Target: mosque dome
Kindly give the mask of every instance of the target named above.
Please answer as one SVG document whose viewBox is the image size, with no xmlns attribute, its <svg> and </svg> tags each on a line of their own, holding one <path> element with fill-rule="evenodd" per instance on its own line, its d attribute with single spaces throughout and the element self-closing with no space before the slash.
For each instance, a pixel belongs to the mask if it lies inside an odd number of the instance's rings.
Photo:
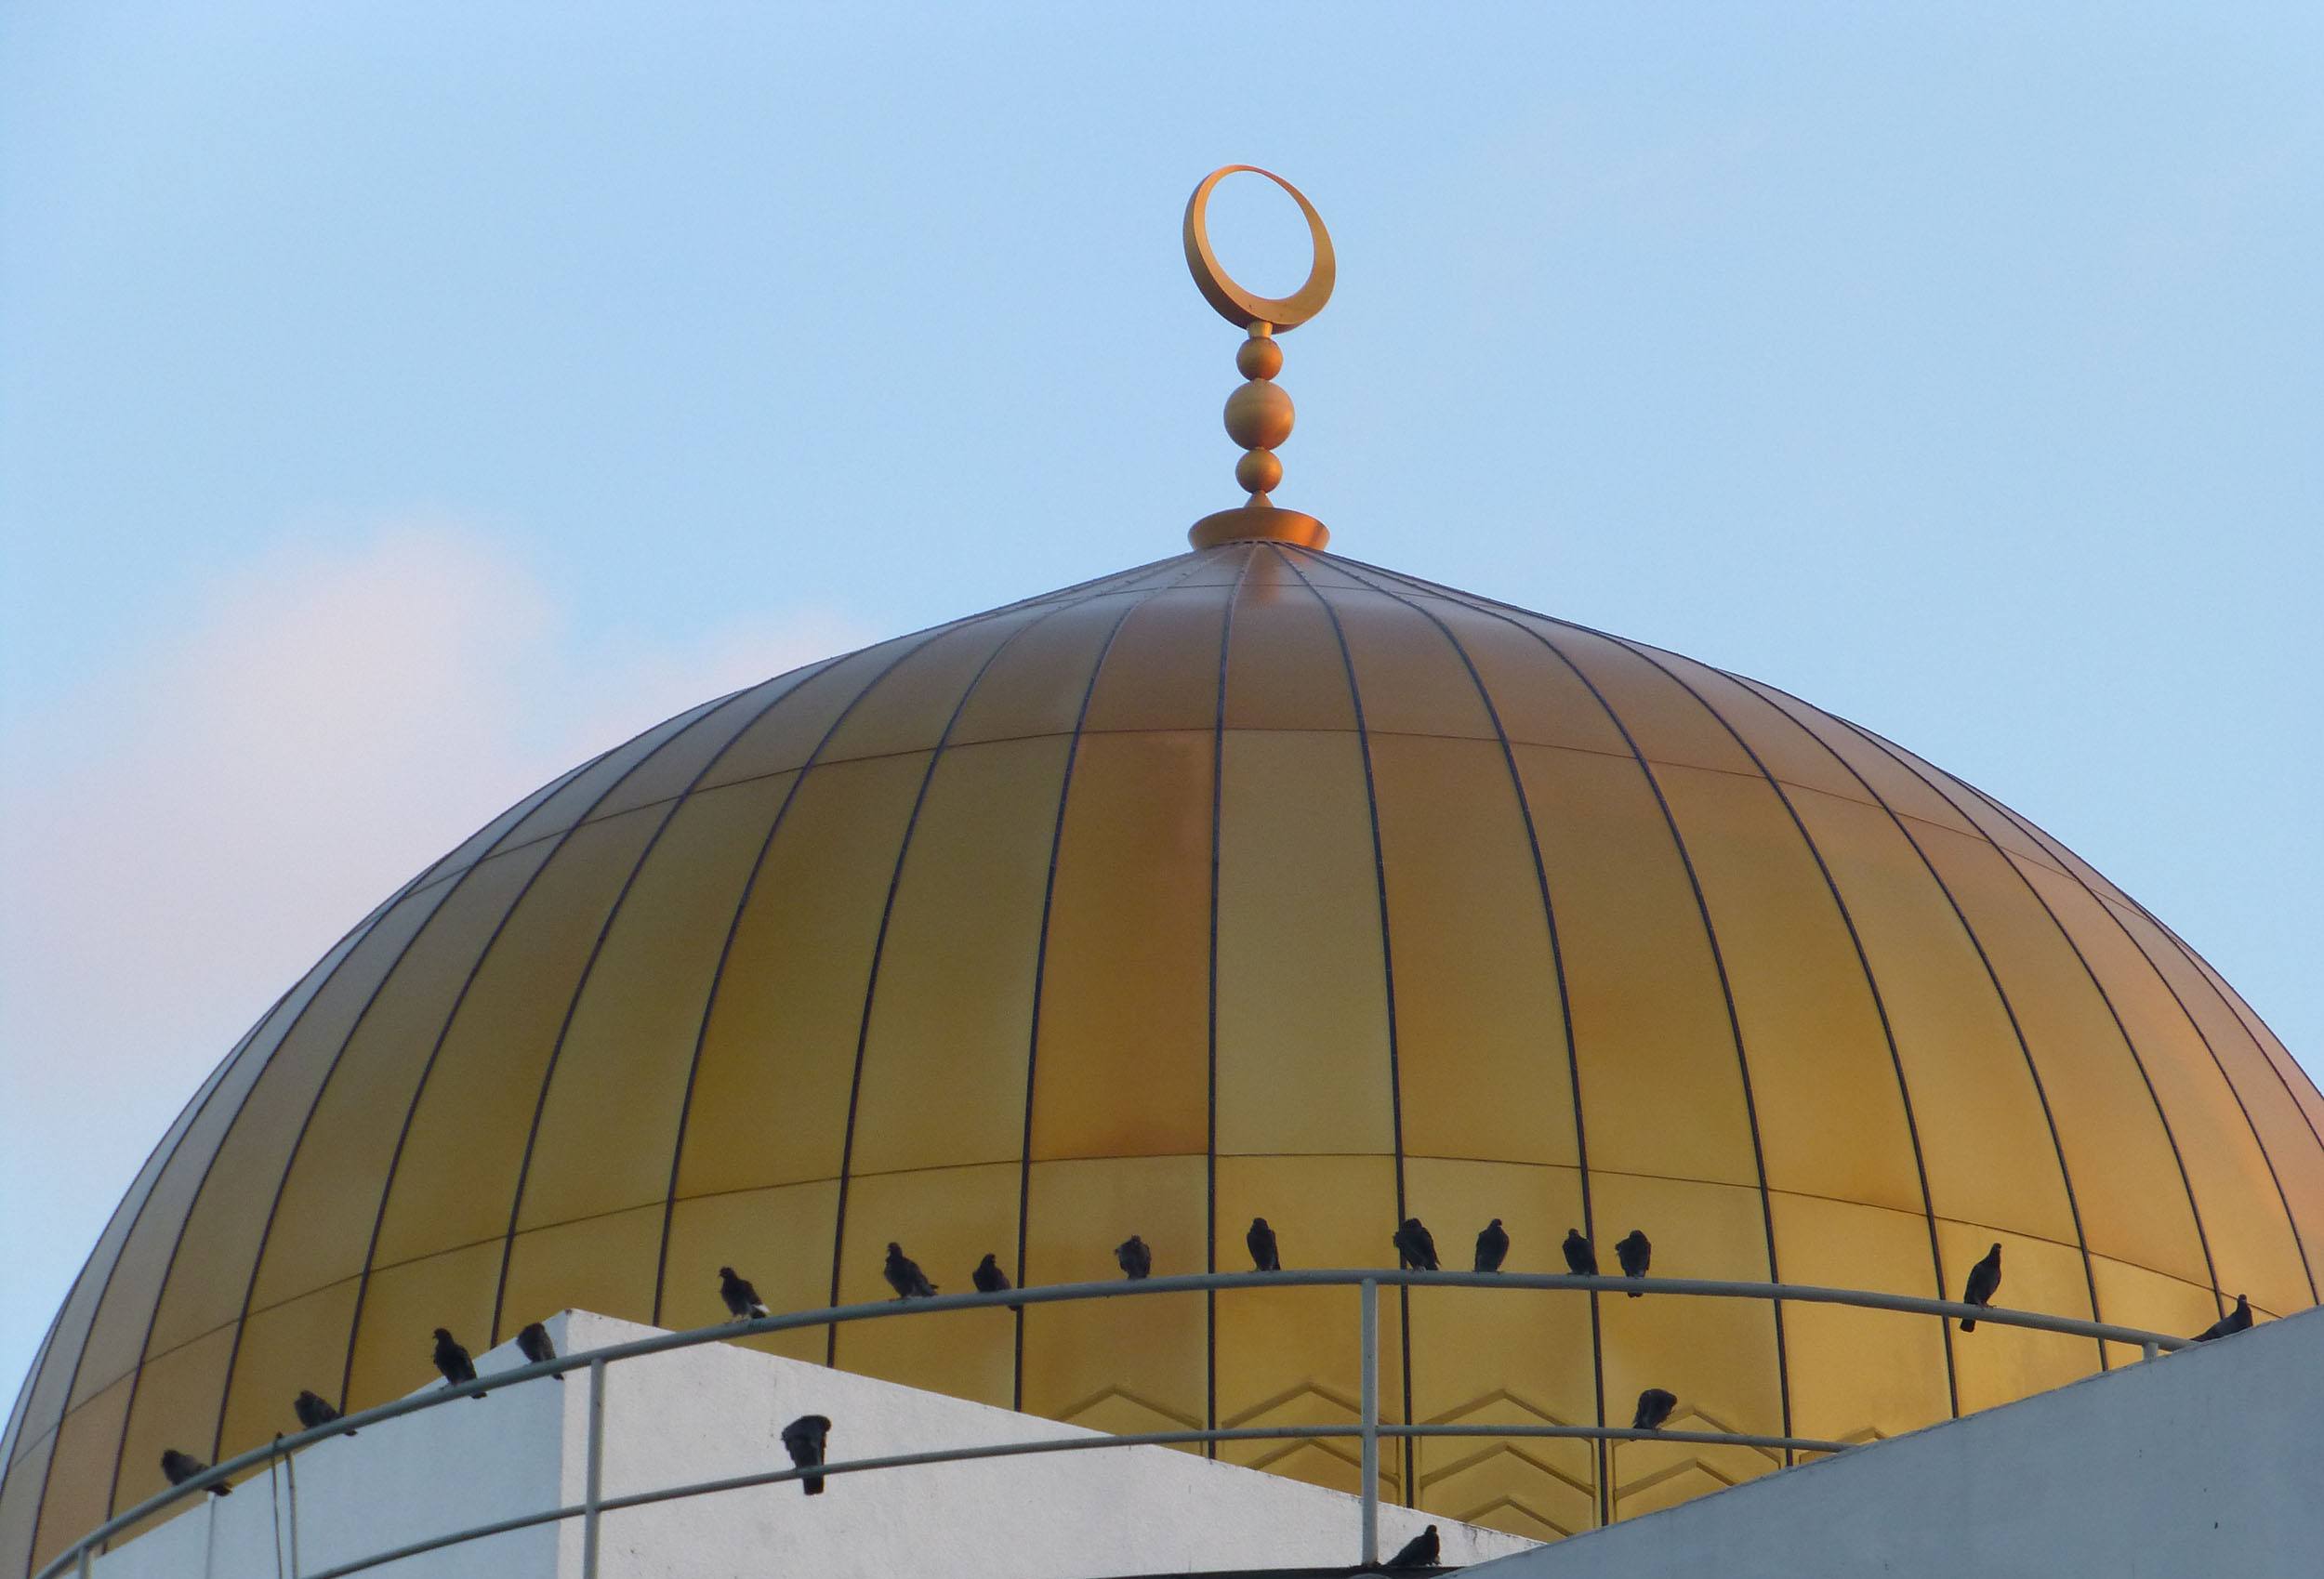
<svg viewBox="0 0 2324 1579">
<path fill-rule="evenodd" d="M 1558 1271 L 1565 1231 L 1652 1236 L 1656 1271 L 1951 1296 L 1990 1243 L 2006 1246 L 2005 1304 L 2173 1333 L 2201 1328 L 2238 1292 L 2267 1315 L 2317 1303 L 2306 1234 L 2324 1236 L 2324 1099 L 2230 987 L 2158 919 L 2027 819 L 1888 740 L 1769 686 L 1668 651 L 1334 555 L 1256 508 L 1249 535 L 1212 524 L 1189 553 L 812 664 L 680 715 L 537 790 L 388 898 L 264 1016 L 163 1137 L 73 1286 L 6 1428 L 0 1570 L 11 1574 L 157 1489 L 163 1446 L 231 1454 L 284 1431 L 302 1387 L 364 1408 L 429 1381 L 429 1331 L 447 1325 L 478 1350 L 566 1306 L 683 1328 L 722 1320 L 716 1269 L 734 1264 L 776 1310 L 878 1298 L 891 1239 L 953 1291 L 989 1251 L 1021 1285 L 1114 1277 L 1113 1246 L 1135 1231 L 1164 1272 L 1245 1269 L 1244 1229 L 1264 1215 L 1292 1267 L 1393 1266 L 1391 1230 L 1417 1215 L 1459 1266 L 1488 1218 L 1507 1224 L 1511 1270 Z M 1640 1388 L 1669 1388 L 1697 1428 L 1855 1440 L 1895 1434 L 2121 1362 L 2091 1339 L 1832 1306 L 1422 1288 L 1385 1301 L 1384 1410 L 1408 1421 L 1623 1423 Z M 1353 1293 L 1297 1288 L 919 1316 L 759 1339 L 777 1351 L 1109 1430 L 1346 1420 L 1358 1389 Z M 1780 1454 L 1733 1446 L 1440 1439 L 1382 1456 L 1387 1494 L 1542 1538 L 1648 1510 L 1776 1467 Z M 1353 1443 L 1225 1445 L 1221 1456 L 1353 1488 Z"/>
</svg>

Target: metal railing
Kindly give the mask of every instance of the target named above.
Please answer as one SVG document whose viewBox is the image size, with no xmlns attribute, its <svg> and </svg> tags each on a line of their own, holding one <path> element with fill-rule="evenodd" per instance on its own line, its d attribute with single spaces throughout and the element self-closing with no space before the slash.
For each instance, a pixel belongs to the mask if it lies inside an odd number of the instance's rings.
<svg viewBox="0 0 2324 1579">
<path fill-rule="evenodd" d="M 1668 1441 L 1835 1454 L 1858 1444 L 1790 1436 L 1566 1425 L 1392 1425 L 1379 1418 L 1379 1296 L 1381 1288 L 1463 1288 L 1746 1299 L 1842 1306 L 2041 1331 L 2137 1347 L 2146 1360 L 2191 1345 L 2187 1338 L 2071 1317 L 1886 1293 L 1798 1284 L 1677 1278 L 1344 1269 L 1184 1275 L 1035 1286 L 991 1294 L 968 1294 L 824 1308 L 663 1334 L 492 1373 L 476 1381 L 432 1389 L 345 1416 L 238 1454 L 109 1519 L 44 1565 L 33 1579 L 58 1579 L 71 1570 L 86 1579 L 95 1555 L 113 1537 L 245 1470 L 263 1468 L 312 1442 L 538 1377 L 587 1370 L 589 1385 L 584 1499 L 416 1541 L 292 1579 L 337 1579 L 473 1540 L 575 1519 L 583 1520 L 582 1579 L 598 1579 L 601 1521 L 608 1512 L 798 1480 L 984 1459 L 1139 1446 L 1358 1439 L 1361 1456 L 1361 1562 L 1379 1562 L 1379 1441 L 1464 1437 Z M 1288 1287 L 1355 1287 L 1359 1293 L 1361 1384 L 1359 1421 L 1351 1425 L 1248 1427 L 1042 1439 L 792 1467 L 607 1497 L 602 1488 L 606 1367 L 621 1361 L 742 1338 L 848 1322 L 944 1312 L 1153 1296 Z"/>
</svg>

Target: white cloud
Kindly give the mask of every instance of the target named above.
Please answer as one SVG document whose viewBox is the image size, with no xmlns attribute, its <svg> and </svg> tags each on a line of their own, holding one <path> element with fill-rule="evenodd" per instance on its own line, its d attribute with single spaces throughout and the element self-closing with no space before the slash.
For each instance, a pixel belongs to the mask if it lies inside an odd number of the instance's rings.
<svg viewBox="0 0 2324 1579">
<path fill-rule="evenodd" d="M 835 613 L 812 610 L 674 641 L 574 630 L 530 566 L 474 527 L 441 518 L 388 522 L 356 543 L 284 547 L 191 590 L 176 630 L 106 668 L 0 744 L 0 1389 L 20 1371 L 117 1191 L 203 1076 L 252 1020 L 351 924 L 421 866 L 563 768 L 695 702 L 870 639 Z"/>
</svg>

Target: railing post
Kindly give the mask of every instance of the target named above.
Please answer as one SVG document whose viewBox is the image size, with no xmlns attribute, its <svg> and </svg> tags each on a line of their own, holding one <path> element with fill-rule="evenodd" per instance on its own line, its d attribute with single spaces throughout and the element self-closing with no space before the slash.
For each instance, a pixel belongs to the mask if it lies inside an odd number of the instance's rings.
<svg viewBox="0 0 2324 1579">
<path fill-rule="evenodd" d="M 588 1369 L 588 1408 L 585 1476 L 582 1579 L 598 1579 L 602 1487 L 605 1361 L 593 1359 Z"/>
<path fill-rule="evenodd" d="M 2146 1341 L 2142 1346 L 2142 1360 L 2146 1361 L 2152 1361 L 2158 1358 L 2159 1352 L 2157 1344 L 2151 1341 Z"/>
<path fill-rule="evenodd" d="M 89 1579 L 91 1559 L 91 1546 L 86 1543 L 80 1546 L 77 1563 L 77 1572 L 80 1579 Z"/>
<path fill-rule="evenodd" d="M 1361 1563 L 1368 1567 L 1380 1561 L 1379 1514 L 1380 1379 L 1379 1282 L 1367 1278 L 1360 1284 L 1361 1413 L 1361 1499 L 1362 1516 Z"/>
</svg>

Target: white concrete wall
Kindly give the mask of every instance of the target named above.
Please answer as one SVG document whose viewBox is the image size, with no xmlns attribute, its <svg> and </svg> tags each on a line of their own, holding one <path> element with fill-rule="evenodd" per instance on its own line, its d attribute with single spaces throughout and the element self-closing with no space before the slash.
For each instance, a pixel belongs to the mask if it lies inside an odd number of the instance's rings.
<svg viewBox="0 0 2324 1579">
<path fill-rule="evenodd" d="M 561 1436 L 583 1442 L 563 1422 L 573 1412 L 564 1394 L 585 1395 L 584 1385 L 543 1380 L 405 1417 L 312 1446 L 296 1455 L 296 1520 L 288 1476 L 254 1477 L 118 1546 L 92 1565 L 102 1579 L 267 1579 L 290 1572 L 291 1539 L 295 1522 L 299 1572 L 314 1572 L 373 1552 L 558 1502 L 561 1489 Z M 401 1579 L 509 1579 L 555 1573 L 560 1533 L 551 1527 L 497 1536 L 386 1571 Z M 480 1376 L 525 1363 L 511 1343 L 476 1359 Z M 415 1370 L 429 1369 L 431 1345 L 424 1333 L 415 1342 Z M 287 1397 L 283 1403 L 285 1429 L 296 1428 Z"/>
<path fill-rule="evenodd" d="M 1490 1564 L 1491 1579 L 1692 1579 L 1783 1574 L 1788 1579 L 1943 1578 L 2180 1579 L 2216 1572 L 2242 1579 L 2311 1579 L 2324 1572 L 2324 1309 L 1890 1441 L 1761 1479 L 1670 1509 Z"/>
<path fill-rule="evenodd" d="M 1358 1559 L 1359 1512 L 1353 1497 L 1169 1449 L 1142 1447 L 870 1472 L 835 1478 L 817 1498 L 790 1483 L 608 1514 L 602 1523 L 601 1579 L 756 1579 L 931 1572 L 966 1579 L 1068 1579 L 1251 1567 L 1352 1564 Z M 1099 1433 L 727 1345 L 713 1345 L 622 1362 L 607 1370 L 605 1494 L 786 1467 L 780 1427 L 809 1412 L 833 1418 L 832 1456 L 847 1458 Z M 363 1553 L 584 1494 L 588 1382 L 578 1374 L 561 1384 L 544 1379 L 365 1429 L 297 1457 L 300 1570 L 310 1572 Z M 102 1579 L 261 1579 L 277 1572 L 269 1482 L 260 1477 L 100 1559 Z M 433 1554 L 382 1572 L 400 1579 L 575 1579 L 582 1539 L 576 1520 Z M 1393 1508 L 1382 1510 L 1384 1552 L 1435 1521 L 1447 1562 L 1467 1564 L 1528 1548 L 1524 1539 Z M 570 1311 L 548 1323 L 561 1353 L 646 1336 L 654 1329 Z M 477 1361 L 483 1375 L 522 1362 L 507 1346 Z"/>
</svg>

